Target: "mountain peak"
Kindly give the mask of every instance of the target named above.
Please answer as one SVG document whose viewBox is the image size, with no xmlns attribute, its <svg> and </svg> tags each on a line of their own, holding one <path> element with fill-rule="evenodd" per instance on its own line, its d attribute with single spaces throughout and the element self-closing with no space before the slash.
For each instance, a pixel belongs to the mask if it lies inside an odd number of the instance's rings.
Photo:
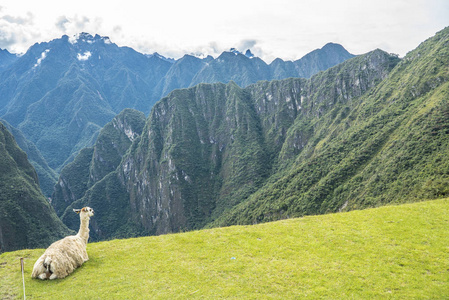
<svg viewBox="0 0 449 300">
<path fill-rule="evenodd" d="M 112 43 L 109 37 L 105 36 L 101 36 L 97 34 L 96 33 L 94 37 L 90 34 L 85 32 L 81 32 L 70 37 L 68 39 L 71 44 L 80 43 L 85 43 L 92 44 L 96 42 L 102 42 L 106 44 L 112 44 Z"/>
<path fill-rule="evenodd" d="M 335 51 L 335 50 L 340 51 L 347 51 L 342 45 L 337 43 L 330 42 L 326 44 L 320 49 L 322 50 L 326 50 L 331 49 Z"/>
<path fill-rule="evenodd" d="M 249 50 L 251 49 L 247 49 L 245 53 L 245 57 L 246 56 L 249 58 L 253 58 L 254 56 L 254 54 Z"/>
<path fill-rule="evenodd" d="M 6 49 L 1 49 L 0 47 L 0 53 L 6 55 L 12 54 Z"/>
<path fill-rule="evenodd" d="M 155 57 L 168 62 L 173 63 L 176 61 L 176 60 L 172 58 L 166 57 L 156 52 L 152 53 L 154 54 L 146 54 L 146 55 L 148 58 Z"/>
<path fill-rule="evenodd" d="M 228 51 L 236 55 L 241 54 L 243 54 L 235 48 L 232 48 Z"/>
<path fill-rule="evenodd" d="M 230 48 L 230 50 L 228 51 L 223 52 L 226 53 L 233 53 L 235 55 L 243 55 L 249 58 L 253 58 L 255 57 L 253 53 L 252 53 L 250 49 L 247 49 L 245 53 L 244 54 L 235 48 Z"/>
</svg>

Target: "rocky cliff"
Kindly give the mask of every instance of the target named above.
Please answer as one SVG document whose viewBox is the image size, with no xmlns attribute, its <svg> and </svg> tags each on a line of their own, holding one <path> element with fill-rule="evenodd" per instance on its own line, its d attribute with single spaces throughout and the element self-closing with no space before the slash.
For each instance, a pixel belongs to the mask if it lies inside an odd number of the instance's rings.
<svg viewBox="0 0 449 300">
<path fill-rule="evenodd" d="M 51 203 L 60 217 L 63 214 L 66 208 L 73 202 L 81 198 L 89 188 L 99 181 L 108 174 L 116 169 L 123 157 L 134 140 L 138 139 L 142 131 L 145 121 L 145 117 L 143 113 L 132 109 L 125 109 L 102 129 L 93 147 L 82 149 L 73 162 L 69 164 L 63 169 L 56 185 L 55 185 Z"/>
</svg>

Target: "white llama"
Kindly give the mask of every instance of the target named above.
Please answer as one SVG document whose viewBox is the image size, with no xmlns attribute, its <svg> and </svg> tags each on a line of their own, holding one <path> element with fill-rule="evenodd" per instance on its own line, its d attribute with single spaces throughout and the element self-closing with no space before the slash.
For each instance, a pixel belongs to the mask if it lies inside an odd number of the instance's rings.
<svg viewBox="0 0 449 300">
<path fill-rule="evenodd" d="M 49 278 L 50 280 L 58 278 L 63 278 L 67 276 L 89 259 L 86 248 L 89 237 L 89 223 L 90 217 L 94 215 L 94 210 L 88 206 L 81 209 L 72 210 L 80 215 L 80 228 L 77 235 L 69 236 L 55 242 L 49 246 L 41 257 L 35 263 L 32 274 L 32 278 L 39 278 L 43 280 Z"/>
</svg>

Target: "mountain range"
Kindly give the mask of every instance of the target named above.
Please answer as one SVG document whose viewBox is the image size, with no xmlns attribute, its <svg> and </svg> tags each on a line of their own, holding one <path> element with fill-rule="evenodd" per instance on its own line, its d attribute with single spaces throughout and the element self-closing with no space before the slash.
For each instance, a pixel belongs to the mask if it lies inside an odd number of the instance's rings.
<svg viewBox="0 0 449 300">
<path fill-rule="evenodd" d="M 449 27 L 422 43 L 402 59 L 378 49 L 346 60 L 309 78 L 289 78 L 280 80 L 262 81 L 247 85 L 232 82 L 202 83 L 186 88 L 173 90 L 153 105 L 148 116 L 134 109 L 125 109 L 105 123 L 104 127 L 91 139 L 92 145 L 79 151 L 72 161 L 62 166 L 59 179 L 51 198 L 51 205 L 68 228 L 77 229 L 80 223 L 70 209 L 87 205 L 95 208 L 96 216 L 92 219 L 91 239 L 98 240 L 157 234 L 237 224 L 252 224 L 294 217 L 343 211 L 449 196 L 449 110 L 448 100 L 449 94 Z M 240 53 L 226 52 L 225 57 L 254 60 Z"/>
<path fill-rule="evenodd" d="M 261 80 L 267 80 L 291 77 L 307 77 L 352 57 L 342 46 L 330 43 L 294 62 L 277 59 L 269 65 L 249 52 L 246 55 L 234 50 L 222 54 L 216 58 L 209 56 L 203 59 L 189 55 L 176 60 L 166 58 L 156 53 L 152 55 L 144 55 L 128 47 L 119 47 L 107 37 L 82 33 L 74 37 L 66 36 L 47 42 L 38 43 L 30 47 L 26 53 L 20 57 L 3 50 L 0 54 L 0 117 L 22 133 L 39 151 L 50 168 L 58 174 L 64 166 L 71 162 L 81 149 L 92 146 L 101 128 L 125 108 L 132 108 L 148 114 L 155 103 L 174 89 L 191 87 L 199 83 L 228 82 L 232 80 L 243 87 Z M 35 165 L 43 184 L 43 191 L 48 197 L 53 191 L 46 187 L 54 185 L 51 174 L 42 171 L 48 167 Z"/>
<path fill-rule="evenodd" d="M 447 70 L 449 63 L 449 29 L 445 29 L 406 55 L 403 59 L 379 50 L 355 57 L 307 79 L 295 78 L 259 82 L 243 88 L 234 83 L 199 84 L 191 88 L 175 90 L 154 105 L 141 134 L 135 132 L 135 138 L 117 168 L 86 189 L 80 198 L 67 206 L 65 213 L 59 212 L 63 222 L 72 229 L 77 227 L 76 219 L 69 212 L 71 208 L 86 205 L 96 207 L 102 212 L 93 222 L 94 231 L 91 236 L 94 240 L 165 233 L 236 224 L 250 224 L 300 216 L 335 212 L 448 196 L 449 192 L 449 165 L 445 159 L 449 153 L 449 76 Z M 87 158 L 83 173 L 85 178 L 92 169 L 93 158 Z M 94 147 L 103 147 L 101 140 Z M 53 202 L 62 202 L 57 196 Z"/>
<path fill-rule="evenodd" d="M 296 154 L 298 146 L 286 148 L 292 137 L 289 131 L 299 120 L 327 115 L 331 109 L 337 116 L 341 106 L 363 94 L 385 78 L 399 59 L 379 50 L 351 59 L 309 79 L 288 79 L 280 81 L 265 81 L 243 88 L 234 83 L 201 84 L 188 89 L 175 90 L 153 107 L 141 137 L 135 140 L 129 151 L 116 169 L 86 191 L 82 198 L 74 202 L 74 206 L 87 205 L 100 208 L 110 220 L 117 207 L 121 207 L 120 214 L 113 219 L 127 219 L 120 223 L 121 228 L 110 228 L 110 222 L 103 221 L 100 214 L 93 225 L 97 232 L 91 237 L 101 239 L 120 236 L 125 232 L 157 234 L 202 228 L 248 198 L 279 172 L 282 165 L 287 162 L 287 156 Z M 62 220 L 72 228 L 72 214 L 62 214 Z M 84 174 L 88 174 L 93 166 L 85 164 Z M 57 203 L 62 202 L 55 194 L 51 200 Z M 104 147 L 99 143 L 94 147 Z M 71 185 L 79 185 L 75 180 Z"/>
</svg>

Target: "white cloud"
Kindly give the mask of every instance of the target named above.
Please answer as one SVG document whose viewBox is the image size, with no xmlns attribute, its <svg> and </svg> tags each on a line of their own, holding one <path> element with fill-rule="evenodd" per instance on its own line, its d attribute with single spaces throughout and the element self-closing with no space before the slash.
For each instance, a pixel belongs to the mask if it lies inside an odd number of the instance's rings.
<svg viewBox="0 0 449 300">
<path fill-rule="evenodd" d="M 68 41 L 72 44 L 74 44 L 78 42 L 79 34 L 73 34 L 75 35 L 70 35 L 68 39 Z"/>
<path fill-rule="evenodd" d="M 101 30 L 103 21 L 101 17 L 91 17 L 84 15 L 74 14 L 76 15 L 69 16 L 67 15 L 59 16 L 55 23 L 55 27 L 63 34 L 73 35 L 82 32 L 87 32 L 95 34 Z"/>
<path fill-rule="evenodd" d="M 49 54 L 50 49 L 47 49 L 43 52 L 42 52 L 40 57 L 38 58 L 36 63 L 33 68 L 34 68 L 38 67 L 41 63 L 47 56 L 48 52 Z"/>
<path fill-rule="evenodd" d="M 89 51 L 85 51 L 87 52 L 83 52 L 85 53 L 83 54 L 78 53 L 77 55 L 77 59 L 80 61 L 87 61 L 91 56 L 91 52 Z"/>
<path fill-rule="evenodd" d="M 59 17 L 58 17 L 56 22 L 55 25 L 59 30 L 64 31 L 66 30 L 68 22 L 69 23 L 71 22 L 65 16 L 61 16 Z"/>
<path fill-rule="evenodd" d="M 39 30 L 34 23 L 34 16 L 31 12 L 27 12 L 19 14 L 10 14 L 3 6 L 0 12 L 0 48 L 5 48 L 9 50 L 13 53 L 23 53 L 31 45 L 29 40 L 37 39 L 41 36 Z"/>
<path fill-rule="evenodd" d="M 128 46 L 145 53 L 157 52 L 165 56 L 178 58 L 187 53 L 209 54 L 215 56 L 234 46 L 244 52 L 248 46 L 255 55 L 269 61 L 277 57 L 287 60 L 298 59 L 307 53 L 324 45 L 328 42 L 338 42 L 354 54 L 365 53 L 378 47 L 403 55 L 421 42 L 449 24 L 449 0 L 385 0 L 371 1 L 349 0 L 246 0 L 228 0 L 224 2 L 216 0 L 182 0 L 148 1 L 128 0 L 124 10 L 123 1 L 110 0 L 106 6 L 101 1 L 73 0 L 57 7 L 49 0 L 32 1 L 2 0 L 0 12 L 0 48 L 6 48 L 12 52 L 23 52 L 34 43 L 51 40 L 65 34 L 71 36 L 80 32 L 109 36 L 113 42 L 121 46 Z"/>
</svg>

